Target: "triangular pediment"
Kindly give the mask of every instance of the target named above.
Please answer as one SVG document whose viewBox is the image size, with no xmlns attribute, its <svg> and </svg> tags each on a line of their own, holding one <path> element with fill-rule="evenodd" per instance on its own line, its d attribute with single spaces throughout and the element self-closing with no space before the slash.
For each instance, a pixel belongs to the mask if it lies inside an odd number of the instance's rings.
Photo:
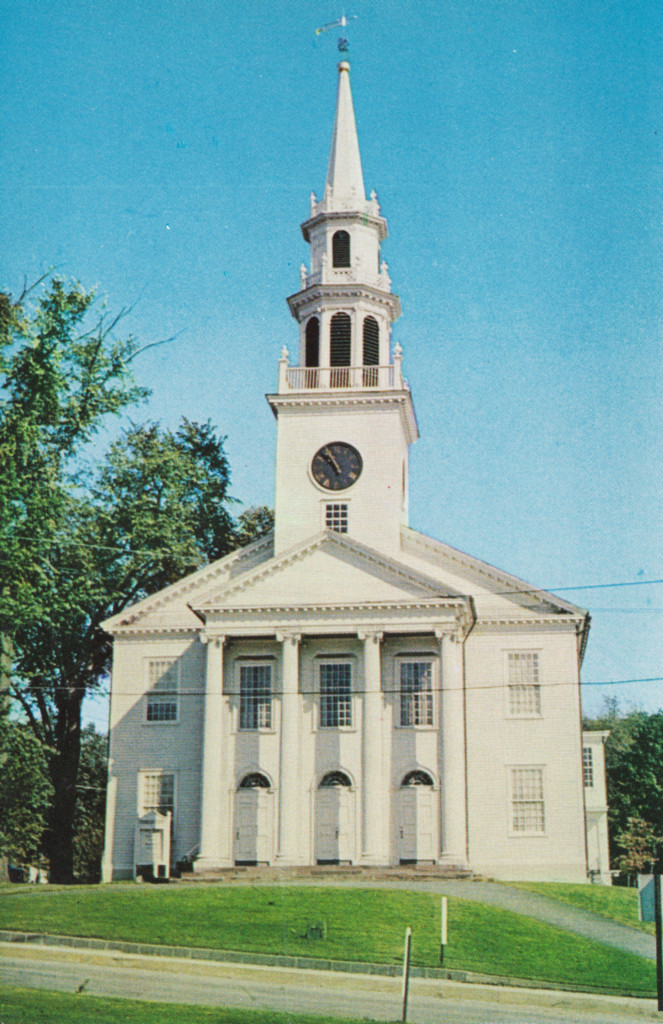
<svg viewBox="0 0 663 1024">
<path fill-rule="evenodd" d="M 327 531 L 304 544 L 299 545 L 264 563 L 242 576 L 210 589 L 194 607 L 202 615 L 223 609 L 243 607 L 251 608 L 320 606 L 411 601 L 457 596 L 457 592 L 444 587 L 433 577 L 334 532 Z"/>
</svg>

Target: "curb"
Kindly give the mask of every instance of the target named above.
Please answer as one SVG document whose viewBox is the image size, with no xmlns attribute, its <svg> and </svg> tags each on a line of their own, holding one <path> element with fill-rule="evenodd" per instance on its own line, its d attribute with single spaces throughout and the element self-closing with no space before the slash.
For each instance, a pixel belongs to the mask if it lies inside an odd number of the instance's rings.
<svg viewBox="0 0 663 1024">
<path fill-rule="evenodd" d="M 275 967 L 394 977 L 401 976 L 403 968 L 398 964 L 379 964 L 284 955 L 265 954 L 195 947 L 182 947 L 93 938 L 57 935 L 7 930 L 0 930 L 0 942 L 91 950 L 114 951 L 137 955 Z M 505 987 L 650 999 L 655 997 L 655 992 L 649 992 L 567 984 L 484 974 L 465 970 L 411 966 L 410 977 Z"/>
</svg>

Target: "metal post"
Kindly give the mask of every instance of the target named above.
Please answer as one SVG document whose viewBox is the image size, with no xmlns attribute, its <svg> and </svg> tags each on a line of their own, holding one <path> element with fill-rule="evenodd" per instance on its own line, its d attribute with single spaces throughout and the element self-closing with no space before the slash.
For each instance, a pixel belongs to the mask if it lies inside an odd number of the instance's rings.
<svg viewBox="0 0 663 1024">
<path fill-rule="evenodd" d="M 656 939 L 656 964 L 657 986 L 658 1011 L 663 1012 L 663 935 L 661 901 L 661 877 L 659 873 L 654 874 L 655 898 L 655 917 Z"/>
<path fill-rule="evenodd" d="M 408 991 L 409 985 L 409 974 L 411 946 L 411 928 L 407 927 L 405 935 L 404 966 L 403 964 L 403 989 L 402 1012 L 402 1022 L 406 1022 L 407 1018 Z"/>
<path fill-rule="evenodd" d="M 444 965 L 444 957 L 445 947 L 447 943 L 447 897 L 443 896 L 441 898 L 441 926 L 440 949 L 440 964 Z"/>
</svg>

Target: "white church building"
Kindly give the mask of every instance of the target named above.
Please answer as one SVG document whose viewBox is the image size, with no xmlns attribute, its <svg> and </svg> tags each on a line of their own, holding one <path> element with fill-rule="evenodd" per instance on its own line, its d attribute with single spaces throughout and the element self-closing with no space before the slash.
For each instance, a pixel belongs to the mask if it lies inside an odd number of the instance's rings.
<svg viewBox="0 0 663 1024">
<path fill-rule="evenodd" d="M 169 820 L 170 863 L 189 858 L 198 872 L 252 864 L 295 866 L 334 864 L 377 866 L 424 864 L 466 869 L 502 879 L 609 880 L 602 733 L 582 734 L 579 675 L 590 620 L 586 611 L 408 527 L 408 452 L 418 433 L 411 392 L 402 374 L 402 354 L 390 331 L 401 310 L 380 251 L 388 230 L 374 192 L 366 200 L 347 64 L 339 63 L 337 107 L 325 189 L 301 227 L 312 254 L 288 306 L 299 326 L 298 356 L 292 365 L 285 348 L 279 361 L 277 392 L 266 396 L 276 421 L 275 529 L 272 534 L 202 569 L 104 623 L 114 640 L 110 725 L 110 753 L 104 879 L 131 877 L 144 859 L 140 825 Z"/>
</svg>

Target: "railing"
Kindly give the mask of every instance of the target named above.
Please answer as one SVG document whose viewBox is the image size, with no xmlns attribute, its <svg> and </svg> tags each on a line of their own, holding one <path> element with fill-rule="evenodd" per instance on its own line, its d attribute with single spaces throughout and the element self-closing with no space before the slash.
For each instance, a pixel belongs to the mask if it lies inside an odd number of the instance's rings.
<svg viewBox="0 0 663 1024">
<path fill-rule="evenodd" d="M 373 388 L 387 390 L 407 388 L 407 382 L 402 379 L 400 369 L 400 360 L 395 364 L 379 366 L 303 367 L 290 367 L 283 359 L 279 383 L 279 392 L 296 391 L 317 391 L 335 388 L 348 389 Z"/>
</svg>

